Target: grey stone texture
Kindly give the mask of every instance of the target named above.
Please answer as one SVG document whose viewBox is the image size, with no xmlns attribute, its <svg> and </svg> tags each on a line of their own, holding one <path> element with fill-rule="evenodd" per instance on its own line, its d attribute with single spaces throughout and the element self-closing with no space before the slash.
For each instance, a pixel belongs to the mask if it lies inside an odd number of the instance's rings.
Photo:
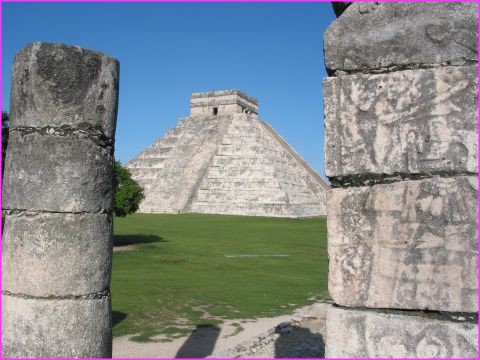
<svg viewBox="0 0 480 360">
<path fill-rule="evenodd" d="M 474 3 L 352 3 L 324 33 L 325 61 L 328 73 L 335 77 L 324 80 L 326 174 L 335 188 L 327 196 L 328 219 L 329 291 L 335 303 L 349 308 L 334 307 L 327 312 L 326 357 L 380 358 L 445 358 L 478 356 L 478 326 L 472 318 L 478 318 L 478 220 L 477 216 L 478 178 L 478 69 L 477 42 L 478 4 Z"/>
<path fill-rule="evenodd" d="M 337 20 L 333 22 L 324 34 L 325 65 L 330 73 L 390 69 L 412 66 L 463 62 L 477 59 L 477 32 L 478 12 L 476 3 L 405 3 L 394 2 L 390 3 L 352 3 Z"/>
<path fill-rule="evenodd" d="M 41 43 L 37 42 L 30 44 L 16 54 L 13 70 L 11 91 L 10 124 L 11 129 L 18 127 L 58 127 L 66 125 L 76 128 L 83 127 L 91 127 L 99 130 L 108 138 L 113 139 L 115 133 L 119 84 L 119 62 L 103 53 L 87 50 L 77 47 L 54 43 Z"/>
<path fill-rule="evenodd" d="M 5 164 L 3 188 L 3 208 L 8 210 L 4 230 L 2 260 L 2 357 L 86 357 L 111 357 L 111 304 L 109 290 L 112 250 L 113 168 L 114 163 L 113 150 L 118 98 L 118 61 L 99 53 L 61 44 L 33 43 L 17 53 L 13 67 L 10 113 L 10 135 Z"/>
<path fill-rule="evenodd" d="M 214 115 L 216 111 L 218 114 L 233 113 L 247 113 L 255 116 L 258 112 L 259 104 L 257 99 L 253 98 L 238 90 L 222 90 L 220 91 L 216 91 L 193 93 L 191 96 L 190 102 L 191 116 L 199 116 L 208 117 Z"/>
<path fill-rule="evenodd" d="M 192 115 L 180 121 L 177 126 L 127 164 L 134 178 L 145 189 L 145 198 L 140 205 L 139 213 L 186 213 L 190 212 L 262 216 L 295 217 L 325 215 L 325 194 L 328 186 L 270 125 L 256 118 L 256 113 L 243 111 L 236 107 L 247 101 L 254 107 L 256 100 L 238 91 L 219 91 L 192 94 Z M 218 107 L 217 116 L 211 112 L 211 107 Z"/>
<path fill-rule="evenodd" d="M 27 213 L 11 214 L 6 217 L 4 228 L 4 240 L 2 246 L 2 290 L 17 294 L 26 294 L 39 297 L 81 295 L 103 292 L 108 290 L 110 281 L 112 248 L 112 214 L 97 214 Z"/>
<path fill-rule="evenodd" d="M 10 296 L 3 294 L 2 299 L 2 357 L 17 358 L 75 358 L 106 358 L 111 357 L 111 301 L 109 296 L 97 299 L 33 299 Z"/>
<path fill-rule="evenodd" d="M 329 292 L 335 303 L 345 306 L 383 308 L 424 309 L 457 312 L 478 312 L 478 286 L 477 179 L 474 175 L 447 178 L 437 177 L 413 181 L 405 181 L 365 187 L 331 190 L 327 197 L 328 216 Z"/>
<path fill-rule="evenodd" d="M 324 82 L 325 110 L 325 132 L 326 176 L 340 179 L 354 175 L 385 174 L 421 174 L 478 172 L 478 164 L 477 65 L 454 67 L 450 66 L 432 69 L 403 71 L 377 75 L 361 74 L 327 78 Z"/>
<path fill-rule="evenodd" d="M 475 322 L 460 320 L 455 321 L 439 319 L 435 319 L 435 315 L 412 312 L 396 313 L 349 309 L 330 306 L 327 311 L 326 324 L 326 358 L 477 358 L 478 326 Z"/>
<path fill-rule="evenodd" d="M 9 146 L 6 158 L 3 191 L 3 209 L 24 209 L 59 212 L 111 212 L 113 207 L 113 157 L 112 148 L 99 146 L 89 138 L 80 138 L 72 136 L 56 136 L 52 127 L 52 134 L 42 134 L 38 132 L 23 134 L 14 130 L 10 132 Z"/>
</svg>

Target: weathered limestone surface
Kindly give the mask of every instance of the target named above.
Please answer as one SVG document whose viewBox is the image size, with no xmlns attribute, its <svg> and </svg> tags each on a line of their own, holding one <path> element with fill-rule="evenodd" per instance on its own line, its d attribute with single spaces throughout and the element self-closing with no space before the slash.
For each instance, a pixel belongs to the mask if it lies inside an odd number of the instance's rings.
<svg viewBox="0 0 480 360">
<path fill-rule="evenodd" d="M 474 321 L 466 321 L 464 316 L 458 316 L 456 321 L 436 319 L 434 315 L 427 315 L 420 312 L 377 312 L 365 310 L 356 310 L 330 306 L 327 311 L 326 330 L 326 358 L 467 358 L 478 358 L 477 345 L 478 324 Z"/>
<path fill-rule="evenodd" d="M 77 47 L 54 43 L 41 43 L 37 42 L 28 45 L 16 54 L 13 68 L 11 98 L 10 128 L 23 127 L 33 127 L 37 128 L 67 126 L 76 128 L 83 127 L 90 127 L 100 130 L 106 138 L 113 139 L 115 132 L 119 83 L 119 65 L 118 61 L 99 52 L 95 52 Z"/>
<path fill-rule="evenodd" d="M 140 207 L 140 212 L 171 213 L 196 212 L 204 213 L 294 217 L 325 215 L 325 192 L 329 187 L 287 143 L 266 123 L 256 118 L 255 100 L 236 90 L 192 94 L 192 115 L 181 120 L 175 129 L 170 130 L 166 135 L 127 164 L 134 178 L 144 187 L 146 196 Z M 213 108 L 217 108 L 218 114 L 213 116 Z"/>
<path fill-rule="evenodd" d="M 15 59 L 12 78 L 10 132 L 3 187 L 3 207 L 8 210 L 4 230 L 2 260 L 2 357 L 65 357 L 111 357 L 111 305 L 109 288 L 112 251 L 113 153 L 118 91 L 118 61 L 99 53 L 61 44 L 34 43 L 19 52 Z"/>
<path fill-rule="evenodd" d="M 113 151 L 111 146 L 103 146 L 97 143 L 95 138 L 71 134 L 63 135 L 56 135 L 62 130 L 52 128 L 49 132 L 42 133 L 36 132 L 24 134 L 18 131 L 12 130 L 9 141 L 9 149 L 6 159 L 6 169 L 4 177 L 3 209 L 24 209 L 63 212 L 111 212 L 113 207 L 113 190 L 111 180 L 113 176 Z"/>
<path fill-rule="evenodd" d="M 151 147 L 127 164 L 133 176 L 145 190 L 145 198 L 140 205 L 139 212 L 170 213 L 184 212 L 186 207 L 190 204 L 201 180 L 207 170 L 216 149 L 216 143 L 220 141 L 223 133 L 231 120 L 230 118 L 223 116 L 218 116 L 210 119 L 185 119 L 181 121 L 178 127 L 168 133 L 166 137 L 158 141 Z"/>
<path fill-rule="evenodd" d="M 477 261 L 478 257 L 477 230 L 477 177 L 460 176 L 449 178 L 434 178 L 365 187 L 332 190 L 327 197 L 328 214 L 329 288 L 330 295 L 336 303 L 345 306 L 360 306 L 382 308 L 426 309 L 456 312 L 476 312 L 478 307 Z"/>
<path fill-rule="evenodd" d="M 193 212 L 230 214 L 276 216 L 286 217 L 305 216 L 314 216 L 325 213 L 324 197 L 326 186 L 316 173 L 289 146 L 268 124 L 245 115 L 235 116 L 218 147 L 211 166 L 203 179 L 191 208 Z"/>
<path fill-rule="evenodd" d="M 478 4 L 474 3 L 352 3 L 327 30 L 324 37 L 326 67 L 332 77 L 324 81 L 326 173 L 335 188 L 327 194 L 329 251 L 329 292 L 336 304 L 352 308 L 332 308 L 327 317 L 326 356 L 362 358 L 383 357 L 477 357 L 478 271 L 478 232 L 477 228 L 478 166 L 477 42 Z"/>
<path fill-rule="evenodd" d="M 433 69 L 404 71 L 375 75 L 351 75 L 324 79 L 325 98 L 330 100 L 325 103 L 325 128 L 326 176 L 340 178 L 359 174 L 364 177 L 369 174 L 426 174 L 447 172 L 451 173 L 478 172 L 478 148 L 477 129 L 478 125 L 477 104 L 477 66 L 454 67 L 451 66 Z"/>
<path fill-rule="evenodd" d="M 399 3 L 352 3 L 337 20 L 333 22 L 324 34 L 325 63 L 329 73 L 380 70 L 402 68 L 412 66 L 448 63 L 460 64 L 466 61 L 477 60 L 477 3 Z"/>
<path fill-rule="evenodd" d="M 223 90 L 221 91 L 217 91 L 194 93 L 191 96 L 190 102 L 191 116 L 195 116 L 208 117 L 213 115 L 215 107 L 218 114 L 233 113 L 248 113 L 254 116 L 258 113 L 258 100 L 249 96 L 242 92 L 237 90 Z"/>
<path fill-rule="evenodd" d="M 2 289 L 10 293 L 44 297 L 89 294 L 107 291 L 109 287 L 111 268 L 111 244 L 112 214 L 102 214 L 34 213 L 23 213 L 21 214 L 11 214 L 6 217 L 4 228 L 4 240 L 2 248 Z"/>
<path fill-rule="evenodd" d="M 110 297 L 77 299 L 33 299 L 10 296 L 3 294 L 2 299 L 2 351 L 3 357 L 68 358 L 76 357 L 85 358 L 104 358 L 111 357 L 111 304 Z"/>
</svg>

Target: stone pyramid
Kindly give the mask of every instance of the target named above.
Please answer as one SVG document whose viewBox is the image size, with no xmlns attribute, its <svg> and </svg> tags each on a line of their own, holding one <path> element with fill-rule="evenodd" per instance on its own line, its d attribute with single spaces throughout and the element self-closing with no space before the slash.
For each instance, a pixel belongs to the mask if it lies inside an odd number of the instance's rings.
<svg viewBox="0 0 480 360">
<path fill-rule="evenodd" d="M 164 136 L 134 158 L 127 165 L 134 179 L 144 188 L 145 198 L 140 206 L 139 213 L 198 213 L 293 217 L 303 217 L 325 215 L 325 196 L 328 186 L 268 123 L 257 119 L 258 101 L 237 90 L 227 90 L 192 94 L 190 102 L 191 113 L 189 117 L 181 119 L 175 128 L 168 131 Z"/>
</svg>

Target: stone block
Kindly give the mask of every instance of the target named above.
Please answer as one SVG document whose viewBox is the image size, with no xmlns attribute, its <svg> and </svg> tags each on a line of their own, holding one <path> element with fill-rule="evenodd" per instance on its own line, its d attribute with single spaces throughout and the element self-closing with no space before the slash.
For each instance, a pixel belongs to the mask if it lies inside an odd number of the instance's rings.
<svg viewBox="0 0 480 360">
<path fill-rule="evenodd" d="M 478 172 L 477 105 L 477 66 L 466 66 L 464 67 L 445 67 L 433 69 L 400 71 L 387 74 L 367 75 L 351 75 L 325 79 L 324 83 L 325 99 L 325 134 L 326 176 L 335 177 L 342 183 L 342 178 L 352 175 L 417 174 Z"/>
<path fill-rule="evenodd" d="M 418 312 L 396 311 L 379 312 L 368 310 L 356 310 L 330 306 L 327 311 L 326 324 L 326 358 L 478 358 L 478 326 L 475 321 L 460 320 L 466 317 L 459 316 L 450 318 L 436 314 Z"/>
<path fill-rule="evenodd" d="M 111 301 L 109 296 L 98 299 L 31 299 L 2 295 L 2 357 L 7 358 L 21 357 L 50 358 L 106 358 L 111 357 Z"/>
<path fill-rule="evenodd" d="M 461 62 L 465 60 L 477 61 L 477 3 L 352 3 L 337 20 L 333 22 L 324 34 L 325 65 L 330 73 L 341 71 L 362 71 L 405 68 L 411 66 Z"/>
<path fill-rule="evenodd" d="M 112 210 L 113 202 L 113 153 L 112 148 L 99 146 L 93 141 L 87 138 L 78 138 L 32 133 L 23 135 L 16 131 L 11 132 L 5 166 L 6 171 L 4 176 L 3 193 L 3 209 L 20 209 L 39 210 L 57 212 L 108 212 Z"/>
<path fill-rule="evenodd" d="M 118 61 L 99 52 L 94 52 L 77 47 L 54 43 L 40 43 L 36 42 L 28 45 L 16 54 L 12 76 L 10 125 L 12 129 L 18 127 L 59 127 L 65 125 L 75 128 L 84 127 L 92 127 L 100 130 L 106 137 L 113 139 L 115 132 L 119 84 L 119 65 Z"/>
<path fill-rule="evenodd" d="M 421 180 L 398 182 L 374 186 L 331 190 L 327 197 L 328 219 L 329 291 L 332 298 L 338 305 L 354 307 L 361 306 L 375 308 L 425 309 L 455 312 L 478 312 L 478 284 L 477 177 L 459 176 L 450 178 L 437 177 Z"/>
<path fill-rule="evenodd" d="M 8 215 L 5 220 L 2 250 L 2 289 L 11 293 L 45 297 L 54 296 L 83 295 L 106 291 L 109 287 L 111 267 L 112 239 L 112 214 L 102 214 L 24 213 L 19 215 Z"/>
</svg>

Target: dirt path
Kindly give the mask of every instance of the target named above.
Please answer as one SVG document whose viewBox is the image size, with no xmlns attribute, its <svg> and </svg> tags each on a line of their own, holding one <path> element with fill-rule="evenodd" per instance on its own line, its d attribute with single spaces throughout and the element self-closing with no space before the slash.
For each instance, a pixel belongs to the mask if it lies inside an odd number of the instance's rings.
<svg viewBox="0 0 480 360">
<path fill-rule="evenodd" d="M 311 306 L 299 309 L 293 314 L 270 318 L 261 318 L 253 320 L 229 320 L 216 327 L 199 327 L 188 336 L 168 342 L 139 343 L 128 340 L 131 336 L 116 337 L 113 341 L 113 358 L 172 358 L 181 357 L 186 358 L 221 357 L 226 358 L 239 356 L 244 357 L 268 357 L 272 358 L 276 355 L 281 355 L 288 349 L 293 351 L 292 355 L 298 355 L 302 353 L 302 349 L 309 341 L 314 343 L 308 345 L 309 350 L 316 346 L 322 348 L 314 354 L 320 354 L 323 350 L 322 330 L 324 326 L 325 310 L 326 304 L 315 304 Z"/>
</svg>

